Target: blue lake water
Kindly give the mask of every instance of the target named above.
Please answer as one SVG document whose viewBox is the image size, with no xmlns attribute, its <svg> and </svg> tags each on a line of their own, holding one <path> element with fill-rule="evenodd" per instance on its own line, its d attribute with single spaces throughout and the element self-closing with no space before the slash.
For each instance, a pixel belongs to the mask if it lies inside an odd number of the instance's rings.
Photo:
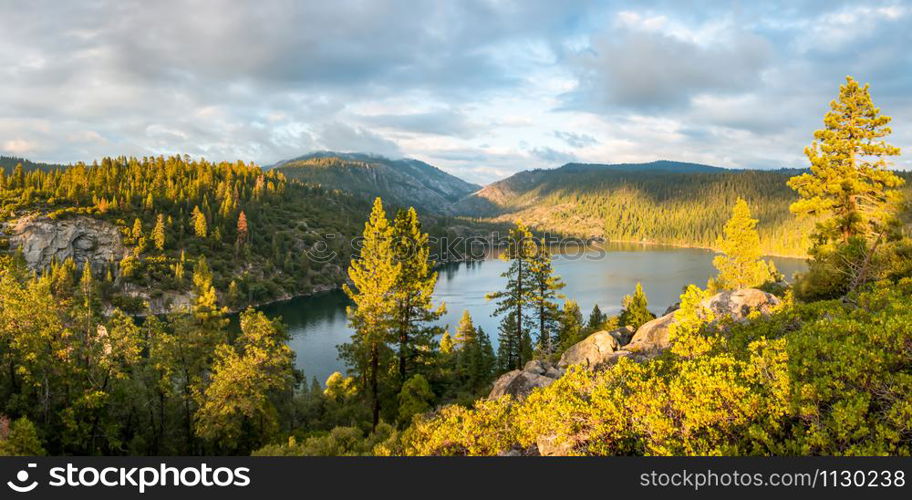
<svg viewBox="0 0 912 500">
<path fill-rule="evenodd" d="M 604 313 L 611 315 L 619 312 L 622 296 L 632 293 L 637 282 L 641 282 L 649 299 L 650 309 L 657 314 L 663 313 L 668 306 L 676 302 L 683 288 L 691 283 L 704 287 L 707 279 L 716 273 L 711 262 L 714 254 L 708 250 L 646 245 L 611 243 L 594 248 L 573 250 L 554 256 L 554 269 L 567 285 L 561 292 L 568 298 L 577 301 L 585 318 L 596 303 Z M 302 297 L 261 307 L 269 316 L 282 316 L 292 337 L 290 343 L 296 354 L 296 365 L 309 377 L 315 377 L 322 382 L 334 371 L 344 371 L 344 367 L 337 357 L 336 345 L 349 341 L 352 331 L 348 328 L 345 310 L 348 300 L 340 290 L 307 297 Z M 507 269 L 508 263 L 494 257 L 481 261 L 445 265 L 441 268 L 435 295 L 437 302 L 446 302 L 447 312 L 439 323 L 454 331 L 464 310 L 469 310 L 476 325 L 480 325 L 496 345 L 498 318 L 492 316 L 494 304 L 485 300 L 485 294 L 503 288 L 505 280 L 500 275 Z M 778 269 L 788 278 L 806 267 L 803 259 L 773 258 Z"/>
</svg>

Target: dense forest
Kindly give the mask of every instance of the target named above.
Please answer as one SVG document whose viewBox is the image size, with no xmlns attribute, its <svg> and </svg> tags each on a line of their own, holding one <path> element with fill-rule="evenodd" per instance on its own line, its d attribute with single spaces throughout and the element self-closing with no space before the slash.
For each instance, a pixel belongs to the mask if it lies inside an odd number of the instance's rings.
<svg viewBox="0 0 912 500">
<path fill-rule="evenodd" d="M 488 186 L 460 204 L 462 213 L 473 214 L 494 221 L 522 220 L 534 229 L 583 237 L 600 237 L 610 240 L 659 243 L 714 248 L 731 206 L 739 196 L 747 201 L 758 220 L 763 252 L 769 255 L 804 256 L 810 244 L 809 236 L 814 226 L 813 219 L 795 220 L 788 208 L 797 196 L 785 183 L 798 171 L 790 170 L 764 171 L 754 170 L 696 169 L 680 163 L 658 168 L 653 164 L 631 166 L 569 164 L 558 169 L 523 172 Z M 903 178 L 912 181 L 912 174 L 900 173 Z M 908 181 L 904 190 L 911 192 Z"/>
<path fill-rule="evenodd" d="M 104 299 L 129 312 L 142 312 L 142 300 L 170 293 L 184 294 L 192 288 L 188 271 L 205 255 L 222 303 L 232 308 L 339 285 L 342 280 L 342 268 L 351 252 L 349 242 L 357 228 L 352 219 L 367 205 L 345 194 L 320 187 L 287 180 L 280 174 L 242 163 L 216 163 L 176 156 L 139 158 L 106 158 L 92 165 L 77 164 L 66 168 L 28 171 L 19 165 L 8 171 L 0 170 L 0 217 L 11 224 L 25 215 L 40 214 L 57 221 L 84 215 L 115 224 L 128 251 L 117 260 L 92 268 L 99 279 L 107 281 Z M 300 258 L 317 243 L 333 245 L 319 251 L 336 255 L 328 260 Z M 12 228 L 8 224 L 3 244 L 9 248 Z M 65 262 L 44 263 L 61 267 Z M 81 267 L 78 261 L 67 267 Z M 142 294 L 126 293 L 139 290 Z"/>
</svg>

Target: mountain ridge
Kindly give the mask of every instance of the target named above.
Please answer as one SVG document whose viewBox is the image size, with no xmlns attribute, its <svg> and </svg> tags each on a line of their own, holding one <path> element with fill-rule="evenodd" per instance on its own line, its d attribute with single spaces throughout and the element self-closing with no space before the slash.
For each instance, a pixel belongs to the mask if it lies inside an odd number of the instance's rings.
<svg viewBox="0 0 912 500">
<path fill-rule="evenodd" d="M 461 199 L 479 190 L 481 186 L 463 180 L 423 161 L 407 158 L 393 160 L 383 156 L 364 153 L 340 153 L 328 151 L 319 151 L 276 163 L 266 168 L 277 170 L 289 178 L 321 185 L 328 188 L 343 190 L 364 198 L 372 198 L 379 196 L 390 205 L 400 207 L 414 206 L 419 210 L 441 214 L 450 214 L 454 204 Z"/>
</svg>

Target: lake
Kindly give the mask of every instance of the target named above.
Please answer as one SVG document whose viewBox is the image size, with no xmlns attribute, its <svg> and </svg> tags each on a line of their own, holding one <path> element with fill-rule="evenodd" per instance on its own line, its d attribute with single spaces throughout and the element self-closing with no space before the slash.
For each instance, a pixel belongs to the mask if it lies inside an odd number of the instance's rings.
<svg viewBox="0 0 912 500">
<path fill-rule="evenodd" d="M 641 282 L 649 299 L 650 309 L 657 315 L 662 314 L 668 306 L 677 302 L 683 288 L 691 283 L 704 287 L 708 278 L 717 273 L 711 263 L 714 253 L 708 250 L 633 244 L 609 243 L 586 249 L 574 249 L 554 256 L 554 269 L 567 285 L 561 292 L 568 298 L 578 302 L 585 319 L 596 303 L 606 315 L 614 315 L 620 310 L 622 297 L 632 293 L 637 282 Z M 291 336 L 290 345 L 296 353 L 296 366 L 304 371 L 307 377 L 316 377 L 322 384 L 333 371 L 345 371 L 337 356 L 336 346 L 349 340 L 352 333 L 348 327 L 345 309 L 349 301 L 340 290 L 261 306 L 260 310 L 271 316 L 281 316 L 288 327 Z M 444 301 L 448 310 L 439 323 L 454 332 L 464 310 L 469 310 L 476 325 L 480 325 L 496 345 L 498 318 L 491 317 L 495 305 L 485 300 L 485 294 L 502 288 L 505 281 L 500 275 L 507 269 L 508 263 L 493 256 L 487 260 L 446 265 L 441 268 L 435 295 L 437 302 Z M 777 257 L 773 259 L 779 271 L 789 278 L 806 267 L 803 259 Z"/>
</svg>

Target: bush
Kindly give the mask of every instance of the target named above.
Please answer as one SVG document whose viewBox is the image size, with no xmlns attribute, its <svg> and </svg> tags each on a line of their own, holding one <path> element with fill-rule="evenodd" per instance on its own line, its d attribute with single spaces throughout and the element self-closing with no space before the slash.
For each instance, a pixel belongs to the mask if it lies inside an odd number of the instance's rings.
<svg viewBox="0 0 912 500">
<path fill-rule="evenodd" d="M 692 348 L 680 350 L 674 347 L 650 362 L 638 363 L 625 359 L 604 372 L 573 369 L 546 388 L 536 390 L 521 403 L 506 399 L 478 402 L 473 409 L 452 406 L 419 418 L 401 435 L 401 454 L 491 455 L 516 446 L 524 448 L 543 443 L 563 454 L 607 455 L 912 455 L 912 334 L 912 278 L 895 283 L 883 283 L 853 297 L 857 307 L 837 301 L 787 305 L 768 318 L 718 328 L 690 325 L 676 336 Z"/>
</svg>

